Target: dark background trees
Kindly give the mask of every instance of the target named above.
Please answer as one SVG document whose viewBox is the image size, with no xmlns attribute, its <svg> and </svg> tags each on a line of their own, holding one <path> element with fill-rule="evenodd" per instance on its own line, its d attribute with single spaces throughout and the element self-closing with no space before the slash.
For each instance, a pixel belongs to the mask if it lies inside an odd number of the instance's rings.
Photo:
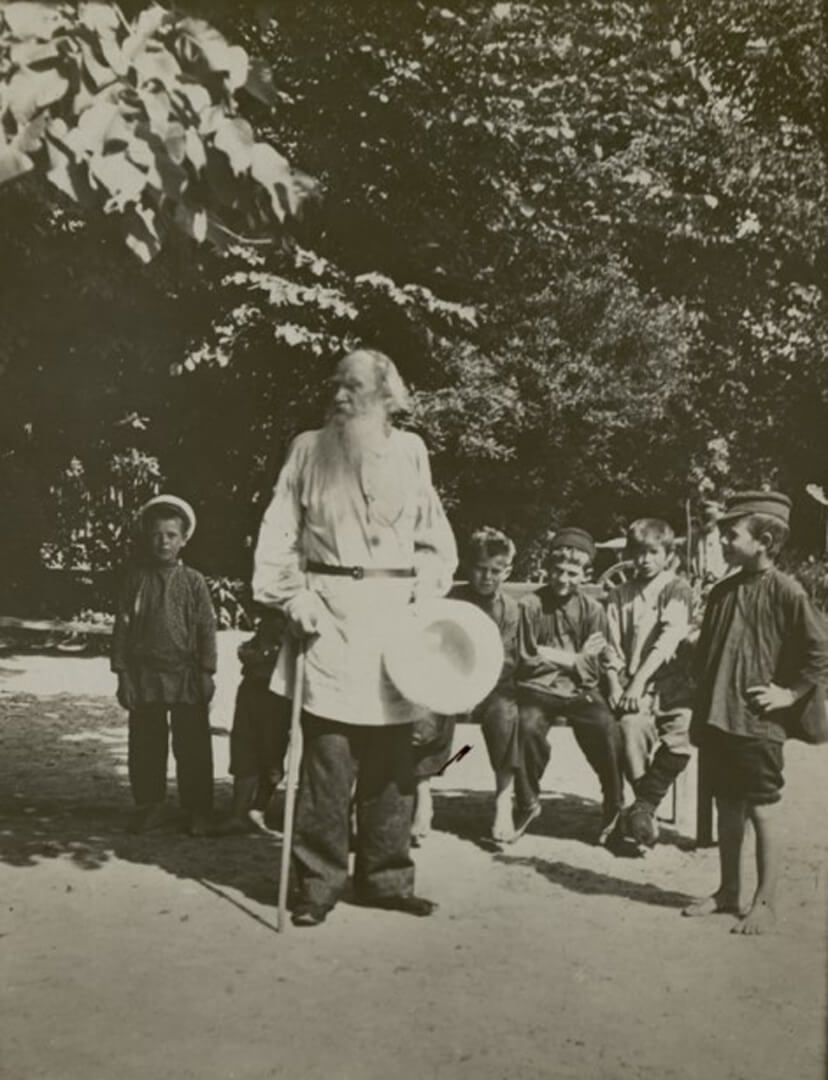
<svg viewBox="0 0 828 1080">
<path fill-rule="evenodd" d="M 1 187 L 3 345 L 0 357 L 5 460 L 26 458 L 43 496 L 76 458 L 90 481 L 111 485 L 114 455 L 155 460 L 167 483 L 194 500 L 205 524 L 193 554 L 214 574 L 243 575 L 261 504 L 290 435 L 321 416 L 320 383 L 343 346 L 367 340 L 390 352 L 417 393 L 412 421 L 430 441 L 436 474 L 459 530 L 486 521 L 510 528 L 526 554 L 525 567 L 549 525 L 574 517 L 602 535 L 646 510 L 684 526 L 685 500 L 701 490 L 777 482 L 798 496 L 807 481 L 826 482 L 826 143 L 824 26 L 817 0 L 706 0 L 702 3 L 565 0 L 549 3 L 286 0 L 274 4 L 188 0 L 180 17 L 205 18 L 250 57 L 248 88 L 234 87 L 227 107 L 290 162 L 305 209 L 267 223 L 258 194 L 248 191 L 232 206 L 231 229 L 258 242 L 214 249 L 172 228 L 145 266 L 125 252 L 116 221 L 69 201 L 32 173 Z M 800 512 L 798 534 L 807 545 L 818 523 Z M 125 18 L 138 19 L 142 4 L 123 5 Z M 210 211 L 217 196 L 198 191 Z"/>
</svg>

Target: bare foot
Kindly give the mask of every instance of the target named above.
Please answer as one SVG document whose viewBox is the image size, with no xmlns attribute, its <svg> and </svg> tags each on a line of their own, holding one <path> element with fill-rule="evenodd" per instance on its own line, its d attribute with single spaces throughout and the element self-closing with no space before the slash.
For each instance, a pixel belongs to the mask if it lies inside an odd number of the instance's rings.
<svg viewBox="0 0 828 1080">
<path fill-rule="evenodd" d="M 511 790 L 507 790 L 497 794 L 495 800 L 495 815 L 492 830 L 492 839 L 498 842 L 509 842 L 513 836 L 514 830 L 512 815 Z"/>
<path fill-rule="evenodd" d="M 766 933 L 774 927 L 776 920 L 775 911 L 767 901 L 757 900 L 746 915 L 734 926 L 731 932 L 748 935 L 754 935 Z"/>
<path fill-rule="evenodd" d="M 413 838 L 420 840 L 428 836 L 431 830 L 433 807 L 430 786 L 426 782 L 417 785 L 416 803 L 411 832 Z"/>
<path fill-rule="evenodd" d="M 703 898 L 693 902 L 683 909 L 682 914 L 688 917 L 698 917 L 721 913 L 741 916 L 744 913 L 740 910 L 738 899 L 719 890 L 711 896 Z"/>
</svg>

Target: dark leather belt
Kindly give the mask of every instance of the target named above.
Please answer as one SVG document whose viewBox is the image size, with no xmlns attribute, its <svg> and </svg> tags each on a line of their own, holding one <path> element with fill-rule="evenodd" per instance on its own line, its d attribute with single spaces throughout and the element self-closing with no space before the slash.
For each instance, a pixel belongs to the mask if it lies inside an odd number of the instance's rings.
<svg viewBox="0 0 828 1080">
<path fill-rule="evenodd" d="M 412 568 L 379 568 L 356 566 L 346 566 L 320 563 L 313 561 L 308 561 L 305 571 L 325 575 L 349 577 L 356 580 L 385 577 L 394 578 L 410 578 L 416 576 L 416 571 Z"/>
</svg>

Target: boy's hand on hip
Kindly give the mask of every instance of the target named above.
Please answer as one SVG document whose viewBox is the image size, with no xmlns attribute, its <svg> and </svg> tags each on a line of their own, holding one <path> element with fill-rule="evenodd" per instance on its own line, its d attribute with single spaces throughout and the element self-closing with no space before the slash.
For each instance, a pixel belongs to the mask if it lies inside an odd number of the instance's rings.
<svg viewBox="0 0 828 1080">
<path fill-rule="evenodd" d="M 209 703 L 213 698 L 215 691 L 215 685 L 213 677 L 209 672 L 202 672 L 200 678 L 200 684 L 202 697 L 205 703 Z"/>
<path fill-rule="evenodd" d="M 796 702 L 796 696 L 791 690 L 772 683 L 763 686 L 748 687 L 746 692 L 750 700 L 751 705 L 759 714 L 788 708 Z"/>
</svg>

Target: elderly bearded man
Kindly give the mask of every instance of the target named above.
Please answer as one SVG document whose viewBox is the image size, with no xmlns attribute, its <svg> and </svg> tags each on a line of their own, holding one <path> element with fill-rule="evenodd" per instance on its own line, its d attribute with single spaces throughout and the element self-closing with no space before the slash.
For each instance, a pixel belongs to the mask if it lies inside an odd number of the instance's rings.
<svg viewBox="0 0 828 1080">
<path fill-rule="evenodd" d="M 412 722 L 423 714 L 399 695 L 383 670 L 382 649 L 412 599 L 448 592 L 457 561 L 455 540 L 431 481 L 427 450 L 419 436 L 392 427 L 392 416 L 407 407 L 407 391 L 393 363 L 381 353 L 363 348 L 346 356 L 336 368 L 334 402 L 325 428 L 300 434 L 292 444 L 262 524 L 254 560 L 253 590 L 256 601 L 283 609 L 307 644 L 302 718 L 304 746 L 296 819 L 293 868 L 298 889 L 293 905 L 294 924 L 310 927 L 321 923 L 337 901 L 348 879 L 349 803 L 356 768 L 357 848 L 354 875 L 355 898 L 365 905 L 420 915 L 430 915 L 436 905 L 413 894 L 414 870 L 409 851 L 414 786 L 411 745 Z M 292 649 L 284 648 L 270 688 L 286 696 L 292 695 Z"/>
</svg>

